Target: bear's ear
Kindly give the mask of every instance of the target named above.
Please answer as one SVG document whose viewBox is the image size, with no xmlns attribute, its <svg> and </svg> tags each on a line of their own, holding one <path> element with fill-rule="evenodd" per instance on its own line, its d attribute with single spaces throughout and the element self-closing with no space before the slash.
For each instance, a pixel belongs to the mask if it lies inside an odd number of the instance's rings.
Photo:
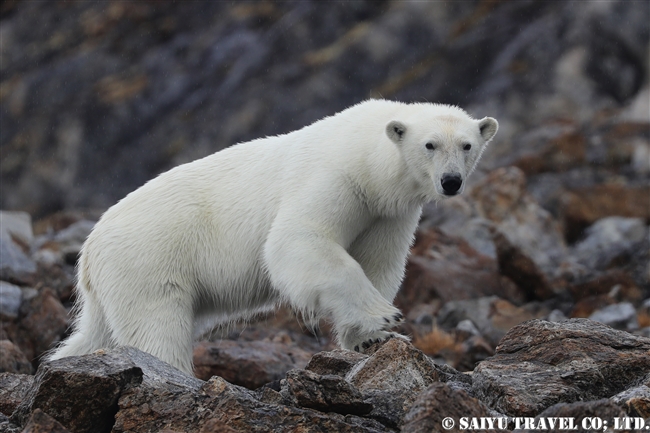
<svg viewBox="0 0 650 433">
<path fill-rule="evenodd" d="M 401 143 L 403 140 L 407 129 L 405 125 L 398 121 L 390 121 L 386 127 L 386 132 L 388 136 L 393 142 L 397 143 Z"/>
<path fill-rule="evenodd" d="M 489 117 L 485 117 L 479 121 L 479 125 L 480 133 L 485 142 L 489 141 L 496 135 L 498 128 L 498 122 L 493 118 Z"/>
</svg>

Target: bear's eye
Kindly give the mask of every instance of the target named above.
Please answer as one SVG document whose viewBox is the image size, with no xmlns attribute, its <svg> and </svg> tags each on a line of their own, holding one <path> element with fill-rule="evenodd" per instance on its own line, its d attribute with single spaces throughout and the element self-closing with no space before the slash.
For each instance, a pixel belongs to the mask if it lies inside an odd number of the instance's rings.
<svg viewBox="0 0 650 433">
<path fill-rule="evenodd" d="M 467 143 L 463 145 L 463 150 L 468 151 L 472 148 L 471 144 Z"/>
<path fill-rule="evenodd" d="M 426 149 L 430 150 L 434 150 L 435 147 L 433 143 L 429 142 L 427 142 L 425 146 L 426 148 Z"/>
</svg>

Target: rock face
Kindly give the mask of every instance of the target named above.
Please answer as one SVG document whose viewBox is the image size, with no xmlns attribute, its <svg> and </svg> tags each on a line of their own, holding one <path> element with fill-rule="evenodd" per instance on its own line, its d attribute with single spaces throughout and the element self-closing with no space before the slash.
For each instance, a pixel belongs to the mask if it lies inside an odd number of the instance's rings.
<svg viewBox="0 0 650 433">
<path fill-rule="evenodd" d="M 575 319 L 557 323 L 535 320 L 526 322 L 511 329 L 497 348 L 495 356 L 480 363 L 474 372 L 472 389 L 477 397 L 498 411 L 511 416 L 533 416 L 555 403 L 593 400 L 610 397 L 634 385 L 650 372 L 650 339 L 636 336 L 584 319 Z"/>
</svg>

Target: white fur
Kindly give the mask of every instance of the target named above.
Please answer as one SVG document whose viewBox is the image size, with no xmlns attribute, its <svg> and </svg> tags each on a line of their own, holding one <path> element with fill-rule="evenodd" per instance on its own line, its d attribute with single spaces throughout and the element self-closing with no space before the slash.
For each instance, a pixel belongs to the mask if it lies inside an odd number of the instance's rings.
<svg viewBox="0 0 650 433">
<path fill-rule="evenodd" d="M 78 317 L 73 334 L 49 358 L 56 359 L 119 345 L 131 345 L 152 354 L 186 372 L 192 373 L 192 342 L 197 322 L 206 316 L 241 317 L 286 302 L 312 322 L 329 315 L 342 347 L 352 349 L 367 341 L 390 337 L 388 330 L 402 319 L 392 303 L 404 274 L 405 261 L 424 202 L 444 197 L 440 185 L 442 174 L 454 171 L 465 179 L 474 168 L 487 141 L 497 132 L 495 119 L 474 120 L 458 107 L 424 103 L 410 104 L 371 99 L 292 133 L 242 143 L 166 172 L 125 197 L 104 214 L 84 244 L 78 268 Z M 391 122 L 400 126 L 401 136 L 386 129 Z M 437 144 L 433 151 L 424 147 L 428 141 Z M 473 146 L 469 152 L 461 148 L 466 142 Z"/>
</svg>

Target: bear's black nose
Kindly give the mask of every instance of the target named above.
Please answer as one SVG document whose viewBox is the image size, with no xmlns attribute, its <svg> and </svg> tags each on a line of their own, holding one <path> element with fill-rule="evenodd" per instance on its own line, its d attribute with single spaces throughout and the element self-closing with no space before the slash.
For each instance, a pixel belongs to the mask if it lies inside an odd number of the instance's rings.
<svg viewBox="0 0 650 433">
<path fill-rule="evenodd" d="M 441 184 L 445 195 L 455 195 L 461 187 L 462 183 L 462 179 L 460 175 L 456 173 L 447 173 L 442 176 Z"/>
</svg>

